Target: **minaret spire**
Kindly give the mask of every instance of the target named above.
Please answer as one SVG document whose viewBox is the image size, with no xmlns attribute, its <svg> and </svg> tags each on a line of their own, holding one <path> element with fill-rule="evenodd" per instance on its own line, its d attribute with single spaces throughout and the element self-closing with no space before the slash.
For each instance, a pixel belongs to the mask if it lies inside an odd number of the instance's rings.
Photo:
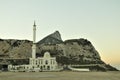
<svg viewBox="0 0 120 80">
<path fill-rule="evenodd" d="M 36 24 L 34 20 L 34 25 L 32 26 L 36 26 Z"/>
<path fill-rule="evenodd" d="M 33 43 L 36 43 L 36 24 L 34 20 L 33 31 Z"/>
<path fill-rule="evenodd" d="M 33 40 L 32 53 L 32 58 L 36 58 L 36 25 L 34 20 L 33 31 Z"/>
</svg>

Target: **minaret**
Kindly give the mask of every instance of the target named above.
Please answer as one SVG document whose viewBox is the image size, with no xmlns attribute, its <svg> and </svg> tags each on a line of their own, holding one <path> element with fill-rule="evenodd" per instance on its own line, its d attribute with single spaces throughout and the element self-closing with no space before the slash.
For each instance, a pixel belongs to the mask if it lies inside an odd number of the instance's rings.
<svg viewBox="0 0 120 80">
<path fill-rule="evenodd" d="M 36 58 L 36 25 L 34 20 L 33 31 L 33 40 L 32 53 L 32 58 Z"/>
</svg>

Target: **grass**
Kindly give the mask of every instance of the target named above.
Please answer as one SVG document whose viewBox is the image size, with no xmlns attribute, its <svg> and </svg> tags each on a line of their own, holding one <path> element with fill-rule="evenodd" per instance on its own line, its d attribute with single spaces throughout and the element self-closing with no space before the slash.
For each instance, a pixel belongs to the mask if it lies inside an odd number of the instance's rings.
<svg viewBox="0 0 120 80">
<path fill-rule="evenodd" d="M 70 72 L 64 71 L 62 72 L 1 72 L 0 75 L 0 80 L 120 80 L 120 73 L 119 71 L 115 72 Z"/>
</svg>

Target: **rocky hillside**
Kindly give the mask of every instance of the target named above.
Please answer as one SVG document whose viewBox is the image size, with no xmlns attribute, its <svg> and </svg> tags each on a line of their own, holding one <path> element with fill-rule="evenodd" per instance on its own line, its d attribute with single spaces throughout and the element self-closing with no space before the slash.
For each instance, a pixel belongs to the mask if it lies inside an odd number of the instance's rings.
<svg viewBox="0 0 120 80">
<path fill-rule="evenodd" d="M 18 40 L 10 39 L 6 40 L 4 39 L 0 39 L 0 58 L 5 58 L 3 57 L 10 58 L 27 58 L 31 57 L 31 53 L 32 49 L 31 51 L 32 43 L 32 42 L 28 40 Z"/>
<path fill-rule="evenodd" d="M 58 31 L 54 32 L 54 33 L 49 35 L 43 39 L 38 42 L 39 45 L 44 44 L 58 44 L 63 42 L 61 38 L 61 36 L 59 32 Z"/>
<path fill-rule="evenodd" d="M 53 33 L 44 38 L 38 42 L 37 43 L 37 57 L 43 56 L 44 52 L 49 51 L 51 54 L 51 56 L 55 56 L 57 58 L 57 62 L 62 65 L 67 64 L 65 65 L 69 64 L 67 65 L 71 64 L 73 65 L 88 64 L 102 64 L 102 68 L 103 68 L 107 70 L 116 70 L 116 69 L 112 67 L 109 64 L 109 66 L 104 63 L 101 59 L 99 54 L 92 44 L 91 42 L 86 39 L 80 38 L 82 39 L 74 39 L 63 41 L 59 32 L 57 31 Z M 6 58 L 4 57 L 11 58 L 25 58 L 27 59 L 31 57 L 31 53 L 32 51 L 31 49 L 32 45 L 32 41 L 26 40 L 17 40 L 11 39 L 7 40 L 3 39 L 0 39 L 0 58 Z M 101 70 L 101 66 L 99 66 L 100 68 Z M 97 67 L 98 69 L 98 66 Z"/>
</svg>

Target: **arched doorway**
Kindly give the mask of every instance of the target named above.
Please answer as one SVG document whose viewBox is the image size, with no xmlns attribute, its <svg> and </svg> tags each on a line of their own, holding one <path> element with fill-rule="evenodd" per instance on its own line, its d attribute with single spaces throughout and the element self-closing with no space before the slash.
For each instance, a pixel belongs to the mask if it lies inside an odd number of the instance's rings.
<svg viewBox="0 0 120 80">
<path fill-rule="evenodd" d="M 50 66 L 47 66 L 47 70 L 50 70 Z"/>
</svg>

